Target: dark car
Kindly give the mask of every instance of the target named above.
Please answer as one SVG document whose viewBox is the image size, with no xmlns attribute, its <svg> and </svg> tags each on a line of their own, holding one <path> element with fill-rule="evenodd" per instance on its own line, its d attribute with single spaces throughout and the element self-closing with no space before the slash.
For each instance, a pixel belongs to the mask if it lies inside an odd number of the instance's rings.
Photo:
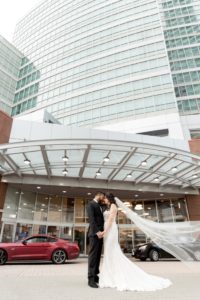
<svg viewBox="0 0 200 300">
<path fill-rule="evenodd" d="M 14 243 L 0 243 L 0 265 L 4 265 L 7 261 L 36 260 L 42 260 L 51 261 L 56 264 L 63 264 L 67 260 L 76 259 L 79 255 L 80 249 L 79 251 L 79 247 L 76 242 L 71 242 L 61 239 L 47 235 L 35 235 Z"/>
<path fill-rule="evenodd" d="M 148 243 L 138 245 L 132 252 L 132 256 L 136 258 L 141 260 L 142 261 L 146 261 L 144 260 L 149 259 L 152 261 L 157 261 L 161 258 L 174 258 L 173 256 L 164 250 L 159 247 L 159 246 L 152 242 L 148 242 Z"/>
</svg>

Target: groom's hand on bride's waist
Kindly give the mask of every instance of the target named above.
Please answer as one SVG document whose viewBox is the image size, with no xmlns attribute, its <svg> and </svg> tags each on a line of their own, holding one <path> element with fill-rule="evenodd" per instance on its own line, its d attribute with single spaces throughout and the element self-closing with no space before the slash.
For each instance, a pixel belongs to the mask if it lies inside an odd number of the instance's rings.
<svg viewBox="0 0 200 300">
<path fill-rule="evenodd" d="M 105 233 L 100 231 L 96 233 L 96 234 L 99 239 L 103 238 L 103 234 Z"/>
</svg>

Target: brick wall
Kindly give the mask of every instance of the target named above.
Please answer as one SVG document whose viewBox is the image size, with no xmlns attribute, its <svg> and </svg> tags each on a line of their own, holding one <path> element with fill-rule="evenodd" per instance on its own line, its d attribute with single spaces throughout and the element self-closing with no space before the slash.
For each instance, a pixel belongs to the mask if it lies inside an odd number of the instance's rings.
<svg viewBox="0 0 200 300">
<path fill-rule="evenodd" d="M 190 217 L 191 220 L 200 220 L 200 195 L 192 195 L 185 197 L 187 198 L 187 202 L 188 210 Z M 200 139 L 192 139 L 194 140 L 190 140 L 189 143 L 190 149 L 192 153 L 200 155 Z"/>
</svg>

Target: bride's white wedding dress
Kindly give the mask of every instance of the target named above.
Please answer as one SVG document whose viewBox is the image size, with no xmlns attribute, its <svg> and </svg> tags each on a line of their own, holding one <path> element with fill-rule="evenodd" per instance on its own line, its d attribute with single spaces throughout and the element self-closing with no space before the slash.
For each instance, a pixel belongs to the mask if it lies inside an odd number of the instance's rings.
<svg viewBox="0 0 200 300">
<path fill-rule="evenodd" d="M 171 285 L 170 280 L 166 279 L 156 276 L 148 274 L 141 269 L 135 264 L 126 257 L 123 253 L 118 242 L 118 230 L 116 222 L 117 209 L 115 205 L 111 205 L 110 211 L 105 211 L 104 214 L 105 225 L 104 226 L 106 233 L 104 240 L 104 255 L 103 262 L 99 278 L 99 287 L 102 288 L 108 287 L 111 288 L 117 288 L 117 290 L 122 291 L 128 290 L 133 291 L 154 291 L 166 288 Z"/>
</svg>

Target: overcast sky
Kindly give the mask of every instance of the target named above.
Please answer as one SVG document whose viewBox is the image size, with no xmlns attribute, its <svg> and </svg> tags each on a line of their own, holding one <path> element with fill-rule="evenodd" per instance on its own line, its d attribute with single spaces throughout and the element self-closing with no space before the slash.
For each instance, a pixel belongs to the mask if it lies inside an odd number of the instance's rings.
<svg viewBox="0 0 200 300">
<path fill-rule="evenodd" d="M 40 2 L 42 1 L 40 0 L 0 0 L 0 34 L 4 37 L 10 41 L 12 41 L 12 39 L 16 23 L 32 8 Z"/>
</svg>

